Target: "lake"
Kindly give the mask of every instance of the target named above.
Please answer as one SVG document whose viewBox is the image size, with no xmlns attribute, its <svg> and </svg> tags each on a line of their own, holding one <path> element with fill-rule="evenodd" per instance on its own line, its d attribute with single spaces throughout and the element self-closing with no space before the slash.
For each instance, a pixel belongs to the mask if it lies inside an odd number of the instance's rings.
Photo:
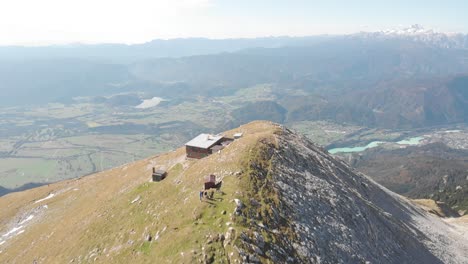
<svg viewBox="0 0 468 264">
<path fill-rule="evenodd" d="M 146 99 L 141 102 L 142 103 L 137 106 L 135 106 L 135 108 L 140 109 L 145 109 L 154 107 L 158 105 L 163 101 L 165 101 L 165 99 L 158 97 L 154 97 L 150 99 Z"/>
</svg>

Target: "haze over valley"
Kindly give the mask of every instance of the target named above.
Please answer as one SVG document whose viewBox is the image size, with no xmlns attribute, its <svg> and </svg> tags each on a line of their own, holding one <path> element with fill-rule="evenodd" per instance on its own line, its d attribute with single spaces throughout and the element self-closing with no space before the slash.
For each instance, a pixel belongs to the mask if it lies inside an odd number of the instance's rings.
<svg viewBox="0 0 468 264">
<path fill-rule="evenodd" d="M 214 1 L 181 1 L 178 5 L 156 1 L 141 3 L 155 12 L 154 17 L 139 9 L 141 19 L 128 11 L 128 27 L 142 21 L 148 22 L 133 34 L 121 25 L 122 37 L 111 30 L 102 36 L 114 39 L 128 37 L 129 41 L 101 41 L 82 32 L 95 32 L 87 25 L 93 21 L 98 27 L 119 22 L 109 14 L 107 23 L 101 24 L 90 15 L 88 22 L 71 26 L 74 30 L 60 36 L 58 27 L 27 34 L 28 26 L 13 28 L 10 40 L 0 42 L 0 207 L 0 257 L 2 263 L 86 263 L 147 262 L 196 263 L 466 263 L 468 247 L 468 30 L 445 22 L 435 29 L 418 24 L 383 27 L 385 21 L 375 18 L 377 25 L 357 25 L 362 12 L 373 18 L 366 10 L 348 9 L 354 20 L 345 31 L 342 13 L 336 21 L 344 30 L 328 30 L 333 24 L 323 22 L 324 32 L 317 30 L 310 17 L 296 7 L 273 3 L 286 14 L 259 13 L 258 20 L 270 21 L 268 27 L 253 23 L 243 29 L 246 37 L 236 31 L 253 18 L 249 11 L 239 16 L 238 27 L 232 28 L 230 19 L 237 7 Z M 172 27 L 175 38 L 158 37 L 144 42 L 130 40 L 143 32 L 169 32 Z M 78 41 L 62 41 L 36 45 L 23 45 L 23 40 L 41 43 L 47 38 L 69 38 L 73 31 Z M 178 25 L 176 17 L 183 17 L 213 34 L 197 35 L 189 22 Z M 441 14 L 460 14 L 457 8 L 440 10 Z M 115 3 L 115 13 L 132 6 Z M 252 32 L 270 32 L 277 25 L 277 34 L 249 34 Z M 317 4 L 317 9 L 331 10 L 329 4 Z M 219 25 L 207 22 L 217 13 Z M 56 24 L 40 20 L 39 24 L 46 28 Z M 197 145 L 215 140 L 207 149 Z M 5 16 L 3 22 L 20 23 Z M 0 26 L 0 35 L 8 31 Z M 285 24 L 283 15 L 292 21 Z"/>
<path fill-rule="evenodd" d="M 258 119 L 270 120 L 295 127 L 323 145 L 344 145 L 338 141 L 346 138 L 347 130 L 354 131 L 386 129 L 379 138 L 384 138 L 396 131 L 399 136 L 423 134 L 413 129 L 426 129 L 432 132 L 437 127 L 453 127 L 466 122 L 468 95 L 465 88 L 467 84 L 468 48 L 460 44 L 465 35 L 445 35 L 413 26 L 399 33 L 379 32 L 334 36 L 290 37 L 215 40 L 203 39 L 157 40 L 140 45 L 121 46 L 117 45 L 115 51 L 105 45 L 54 46 L 48 47 L 0 47 L 7 60 L 2 62 L 0 76 L 6 96 L 2 96 L 1 148 L 3 167 L 2 186 L 9 189 L 20 188 L 23 184 L 55 182 L 60 179 L 78 177 L 174 148 L 201 131 L 219 132 Z M 327 127 L 338 126 L 335 133 L 327 133 Z M 370 143 L 358 138 L 350 144 Z M 124 143 L 115 150 L 114 140 Z M 462 137 L 453 144 L 464 146 Z M 25 52 L 15 53 L 11 49 L 18 49 Z M 131 62 L 122 57 L 134 58 Z M 29 164 L 18 167 L 17 163 Z M 104 50 L 108 53 L 93 52 Z"/>
</svg>

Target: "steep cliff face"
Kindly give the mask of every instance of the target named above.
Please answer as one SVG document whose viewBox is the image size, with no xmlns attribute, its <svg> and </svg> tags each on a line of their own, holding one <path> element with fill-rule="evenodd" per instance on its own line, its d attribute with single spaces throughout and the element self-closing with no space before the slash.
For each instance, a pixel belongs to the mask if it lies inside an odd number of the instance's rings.
<svg viewBox="0 0 468 264">
<path fill-rule="evenodd" d="M 0 263 L 267 263 L 468 263 L 468 232 L 454 222 L 449 224 L 417 207 L 407 200 L 385 189 L 364 175 L 354 171 L 344 163 L 335 159 L 306 139 L 281 126 L 267 122 L 252 122 L 224 134 L 230 136 L 239 131 L 245 135 L 219 152 L 199 160 L 187 159 L 183 148 L 86 177 L 56 183 L 22 192 L 9 194 L 0 198 Z M 198 195 L 205 176 L 213 173 L 222 183 L 220 189 L 201 200 Z M 153 167 L 164 168 L 168 171 L 167 178 L 159 182 L 148 182 Z"/>
<path fill-rule="evenodd" d="M 432 215 L 428 214 L 405 199 L 385 189 L 365 176 L 352 170 L 348 165 L 336 160 L 306 139 L 284 128 L 278 135 L 276 143 L 264 141 L 257 145 L 248 162 L 248 179 L 250 191 L 240 218 L 244 225 L 250 228 L 240 236 L 239 246 L 244 261 L 251 262 L 270 260 L 277 262 L 300 263 L 466 263 L 468 259 L 468 242 L 454 233 L 451 227 Z"/>
</svg>

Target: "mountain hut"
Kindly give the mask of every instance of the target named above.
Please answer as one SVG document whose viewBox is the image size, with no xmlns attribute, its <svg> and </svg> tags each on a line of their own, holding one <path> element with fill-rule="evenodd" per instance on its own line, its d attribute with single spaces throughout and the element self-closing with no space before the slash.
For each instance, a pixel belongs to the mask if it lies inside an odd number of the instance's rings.
<svg viewBox="0 0 468 264">
<path fill-rule="evenodd" d="M 219 151 L 233 141 L 232 139 L 224 137 L 220 135 L 200 134 L 185 144 L 187 157 L 190 158 L 200 159 L 204 157 L 208 156 L 213 153 Z"/>
</svg>

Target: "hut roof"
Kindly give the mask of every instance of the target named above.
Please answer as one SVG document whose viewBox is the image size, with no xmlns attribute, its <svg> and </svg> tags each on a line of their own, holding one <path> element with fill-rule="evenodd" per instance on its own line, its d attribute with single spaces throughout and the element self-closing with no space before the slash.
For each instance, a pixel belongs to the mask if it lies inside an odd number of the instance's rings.
<svg viewBox="0 0 468 264">
<path fill-rule="evenodd" d="M 206 181 L 204 182 L 216 182 L 216 176 L 214 175 L 209 175 L 205 176 L 204 180 Z"/>
<path fill-rule="evenodd" d="M 158 169 L 160 170 L 156 170 L 154 173 L 154 174 L 158 174 L 162 175 L 166 173 L 166 171 L 164 170 Z"/>
<path fill-rule="evenodd" d="M 222 136 L 215 136 L 208 134 L 201 134 L 199 135 L 188 142 L 184 145 L 188 146 L 206 149 L 210 148 L 212 146 L 222 139 Z"/>
</svg>

